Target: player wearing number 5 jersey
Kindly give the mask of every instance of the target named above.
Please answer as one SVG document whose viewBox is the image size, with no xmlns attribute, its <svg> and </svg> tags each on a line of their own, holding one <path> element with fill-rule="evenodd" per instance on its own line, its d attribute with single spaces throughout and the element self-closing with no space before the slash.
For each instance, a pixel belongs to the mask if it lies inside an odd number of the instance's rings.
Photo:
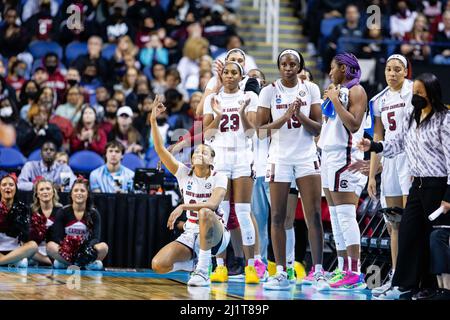
<svg viewBox="0 0 450 320">
<path fill-rule="evenodd" d="M 192 271 L 194 257 L 198 256 L 198 263 L 188 282 L 189 286 L 205 286 L 210 284 L 208 271 L 211 260 L 211 255 L 219 254 L 227 248 L 230 237 L 229 231 L 226 230 L 219 207 L 224 198 L 227 188 L 227 180 L 225 176 L 212 170 L 215 153 L 212 148 L 202 144 L 196 148 L 191 158 L 192 164 L 191 170 L 176 160 L 170 152 L 164 147 L 162 138 L 159 132 L 156 119 L 158 115 L 165 111 L 165 107 L 161 102 L 159 95 L 154 101 L 149 119 L 155 149 L 164 165 L 177 179 L 183 196 L 184 204 L 180 205 L 171 213 L 167 224 L 170 229 L 174 228 L 175 220 L 186 210 L 187 221 L 184 226 L 185 232 L 174 241 L 162 248 L 152 260 L 152 269 L 160 274 L 178 270 L 185 270 Z"/>
<path fill-rule="evenodd" d="M 229 200 L 230 193 L 232 189 L 236 214 L 241 229 L 243 248 L 247 261 L 247 266 L 245 270 L 246 283 L 258 283 L 259 279 L 254 266 L 254 249 L 256 237 L 255 228 L 251 216 L 251 200 L 253 184 L 252 172 L 253 156 L 251 145 L 251 138 L 254 134 L 253 123 L 259 102 L 258 97 L 254 92 L 243 92 L 238 87 L 243 75 L 243 70 L 241 65 L 235 62 L 227 61 L 224 66 L 221 77 L 225 91 L 210 95 L 205 99 L 204 112 L 205 140 L 209 142 L 216 152 L 216 156 L 214 166 L 217 171 L 226 175 L 229 180 L 229 186 L 225 200 Z M 229 206 L 223 206 L 227 219 L 229 215 Z"/>
<path fill-rule="evenodd" d="M 413 91 L 413 82 L 407 79 L 411 74 L 411 69 L 406 58 L 398 54 L 394 54 L 388 58 L 385 70 L 385 75 L 388 86 L 371 100 L 369 103 L 372 107 L 375 118 L 374 135 L 374 141 L 378 142 L 383 140 L 388 141 L 395 140 L 396 135 L 401 134 L 405 115 L 413 108 L 411 102 Z M 386 206 L 404 208 L 411 184 L 411 176 L 409 170 L 406 154 L 403 152 L 392 158 L 383 158 L 383 170 L 381 176 L 381 196 L 385 198 Z M 395 270 L 398 248 L 398 231 L 399 223 L 386 221 L 388 231 L 391 237 L 391 243 L 392 269 L 389 275 L 389 279 L 384 286 L 373 289 L 371 293 L 380 293 L 386 290 L 390 287 L 392 277 Z M 378 166 L 379 158 L 375 153 L 371 153 L 371 163 L 369 175 L 368 192 L 371 197 L 376 198 L 376 182 L 375 177 Z"/>
<path fill-rule="evenodd" d="M 281 78 L 274 83 L 262 89 L 260 93 L 260 104 L 257 115 L 258 136 L 263 139 L 268 132 L 270 136 L 270 142 L 266 178 L 269 183 L 271 203 L 271 237 L 274 254 L 277 266 L 277 273 L 269 279 L 263 288 L 277 290 L 286 290 L 290 287 L 286 271 L 286 236 L 284 227 L 287 215 L 287 202 L 291 181 L 295 180 L 301 196 L 307 223 L 313 261 L 316 268 L 318 280 L 324 280 L 322 268 L 323 242 L 323 233 L 321 221 L 321 189 L 319 165 L 313 136 L 319 136 L 321 129 L 321 100 L 319 88 L 312 82 L 299 80 L 297 76 L 302 70 L 304 66 L 304 59 L 297 51 L 288 49 L 281 52 L 278 58 L 278 67 L 280 71 Z"/>
</svg>

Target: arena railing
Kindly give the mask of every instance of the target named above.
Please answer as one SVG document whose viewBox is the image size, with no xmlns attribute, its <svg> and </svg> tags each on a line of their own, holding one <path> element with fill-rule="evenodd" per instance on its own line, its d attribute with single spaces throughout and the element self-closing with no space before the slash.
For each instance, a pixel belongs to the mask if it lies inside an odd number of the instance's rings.
<svg viewBox="0 0 450 320">
<path fill-rule="evenodd" d="M 266 26 L 266 43 L 272 43 L 272 60 L 275 62 L 277 58 L 279 49 L 279 6 L 280 8 L 279 0 L 253 0 L 253 8 L 259 8 L 260 15 L 259 24 Z"/>
</svg>

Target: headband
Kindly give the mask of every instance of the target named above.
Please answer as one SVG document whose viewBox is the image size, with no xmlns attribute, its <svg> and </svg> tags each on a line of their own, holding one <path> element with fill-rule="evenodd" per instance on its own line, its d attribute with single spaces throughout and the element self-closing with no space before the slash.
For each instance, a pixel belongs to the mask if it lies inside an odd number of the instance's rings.
<svg viewBox="0 0 450 320">
<path fill-rule="evenodd" d="M 280 60 L 282 56 L 286 55 L 287 54 L 291 54 L 295 56 L 296 58 L 297 56 L 298 61 L 301 62 L 301 60 L 300 56 L 297 51 L 291 49 L 287 49 L 283 51 L 282 51 L 279 56 L 279 59 L 277 60 Z"/>
<path fill-rule="evenodd" d="M 386 62 L 390 61 L 392 59 L 397 59 L 401 61 L 404 65 L 405 68 L 408 68 L 408 64 L 406 58 L 402 55 L 398 54 L 394 54 L 390 56 L 389 57 Z"/>
<path fill-rule="evenodd" d="M 241 65 L 238 63 L 234 61 L 226 61 L 224 67 L 224 69 L 226 65 L 229 64 L 233 64 L 238 66 L 241 73 L 241 76 L 244 76 L 244 71 Z"/>
<path fill-rule="evenodd" d="M 244 51 L 238 48 L 234 48 L 234 49 L 229 50 L 226 55 L 226 59 L 228 59 L 229 55 L 234 52 L 238 52 L 241 53 L 244 58 L 244 62 L 246 58 L 246 55 Z"/>
</svg>

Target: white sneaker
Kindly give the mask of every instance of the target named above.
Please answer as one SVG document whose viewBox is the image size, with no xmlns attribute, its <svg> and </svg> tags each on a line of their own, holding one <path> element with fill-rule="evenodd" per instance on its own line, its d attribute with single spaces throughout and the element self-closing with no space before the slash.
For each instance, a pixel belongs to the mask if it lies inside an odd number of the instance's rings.
<svg viewBox="0 0 450 320">
<path fill-rule="evenodd" d="M 98 260 L 95 260 L 95 261 L 85 266 L 87 267 L 84 267 L 88 270 L 92 270 L 96 271 L 103 270 L 103 265 L 102 261 Z"/>
<path fill-rule="evenodd" d="M 314 273 L 314 280 L 313 285 L 315 288 L 316 289 L 320 291 L 329 288 L 329 285 L 325 276 L 325 274 L 323 270 Z"/>
<path fill-rule="evenodd" d="M 398 286 L 394 286 L 396 287 L 392 287 L 383 292 L 379 294 L 373 294 L 372 297 L 373 299 L 378 300 L 399 300 L 401 296 L 401 295 L 406 294 L 410 292 L 410 290 L 402 291 L 400 290 Z"/>
<path fill-rule="evenodd" d="M 263 284 L 263 288 L 267 290 L 290 290 L 291 285 L 287 277 L 287 273 L 283 271 L 279 272 L 278 272 L 273 276 L 269 277 L 269 278 L 266 283 Z"/>
<path fill-rule="evenodd" d="M 26 258 L 21 259 L 20 261 L 18 261 L 16 266 L 18 267 L 16 268 L 28 268 L 28 259 Z"/>
<path fill-rule="evenodd" d="M 199 287 L 208 286 L 210 285 L 210 280 L 207 272 L 205 272 L 201 270 L 195 270 L 191 275 L 189 280 L 187 284 L 189 286 L 195 286 Z"/>
<path fill-rule="evenodd" d="M 389 273 L 389 277 L 386 283 L 383 285 L 379 287 L 373 288 L 371 291 L 372 294 L 380 294 L 384 292 L 390 288 L 391 286 L 393 275 L 392 269 Z"/>
<path fill-rule="evenodd" d="M 66 268 L 70 265 L 63 263 L 62 263 L 59 261 L 55 259 L 53 263 L 53 268 L 56 269 L 68 269 Z"/>
</svg>

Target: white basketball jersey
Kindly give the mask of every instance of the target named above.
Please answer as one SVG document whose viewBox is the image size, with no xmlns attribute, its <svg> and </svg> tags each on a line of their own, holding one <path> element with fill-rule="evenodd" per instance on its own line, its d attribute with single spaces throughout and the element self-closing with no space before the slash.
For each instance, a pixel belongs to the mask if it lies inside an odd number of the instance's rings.
<svg viewBox="0 0 450 320">
<path fill-rule="evenodd" d="M 206 202 L 211 196 L 214 189 L 220 187 L 226 189 L 228 181 L 226 176 L 221 173 L 212 171 L 210 176 L 206 178 L 199 178 L 192 172 L 189 176 L 190 169 L 180 162 L 178 162 L 179 167 L 175 175 L 178 181 L 183 198 L 185 204 L 190 204 Z M 198 212 L 193 210 L 188 210 L 186 213 L 187 219 L 185 228 L 197 233 L 199 232 L 198 225 Z M 220 218 L 222 215 L 220 211 L 216 209 L 216 213 Z"/>
<path fill-rule="evenodd" d="M 252 111 L 256 113 L 259 102 L 258 96 L 253 92 L 244 92 L 239 90 L 237 93 L 229 94 L 221 91 L 218 95 L 211 94 L 206 97 L 204 105 L 204 115 L 211 114 L 215 117 L 217 116 L 214 112 L 211 105 L 211 101 L 213 97 L 218 101 L 222 110 L 222 116 L 217 133 L 212 137 L 209 143 L 213 148 L 231 148 L 251 150 L 251 139 L 245 136 L 242 120 L 240 119 L 239 110 L 241 107 L 240 103 L 244 102 L 245 100 L 250 99 L 250 103 L 246 108 L 246 112 Z"/>
<path fill-rule="evenodd" d="M 406 79 L 402 89 L 402 90 L 396 92 L 386 89 L 374 102 L 373 108 L 374 110 L 374 115 L 381 118 L 385 132 L 384 140 L 389 141 L 395 138 L 396 135 L 402 133 L 404 119 L 411 105 L 412 91 L 412 82 Z"/>
<path fill-rule="evenodd" d="M 316 157 L 316 146 L 314 142 L 314 136 L 305 129 L 294 114 L 291 119 L 287 122 L 278 130 L 272 130 L 270 140 L 268 163 L 284 164 L 291 165 Z M 316 84 L 306 81 L 299 81 L 296 87 L 291 88 L 285 87 L 281 82 L 280 78 L 277 81 L 262 89 L 260 93 L 260 107 L 270 108 L 272 121 L 275 121 L 284 116 L 287 110 L 298 97 L 301 101 L 301 111 L 305 116 L 310 117 L 311 104 L 321 104 L 320 90 Z"/>
</svg>

